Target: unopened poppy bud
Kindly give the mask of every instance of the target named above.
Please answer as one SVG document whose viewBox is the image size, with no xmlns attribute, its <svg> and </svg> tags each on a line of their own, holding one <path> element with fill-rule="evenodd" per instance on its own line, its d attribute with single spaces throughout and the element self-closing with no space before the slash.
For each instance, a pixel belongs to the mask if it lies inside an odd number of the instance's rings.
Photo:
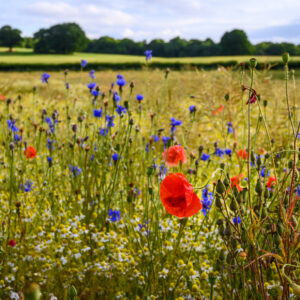
<svg viewBox="0 0 300 300">
<path fill-rule="evenodd" d="M 231 228 L 229 223 L 227 223 L 225 229 L 224 233 L 226 236 L 230 236 L 232 233 Z"/>
<path fill-rule="evenodd" d="M 269 198 L 269 190 L 266 188 L 264 191 L 264 197 L 265 199 Z"/>
<path fill-rule="evenodd" d="M 286 52 L 282 54 L 282 60 L 284 64 L 287 64 L 289 60 L 289 54 L 290 53 Z"/>
<path fill-rule="evenodd" d="M 24 293 L 25 299 L 30 299 L 39 300 L 41 298 L 41 294 L 39 285 L 36 283 L 30 283 L 26 285 L 24 289 Z"/>
<path fill-rule="evenodd" d="M 222 206 L 221 200 L 218 194 L 216 197 L 216 206 L 219 208 L 223 207 Z"/>
<path fill-rule="evenodd" d="M 256 68 L 257 64 L 257 60 L 255 58 L 251 58 L 250 61 L 250 66 L 252 69 Z"/>
<path fill-rule="evenodd" d="M 259 168 L 260 168 L 262 161 L 261 162 L 261 158 L 259 155 L 256 162 L 258 167 Z"/>
<path fill-rule="evenodd" d="M 230 209 L 235 212 L 236 210 L 237 212 L 237 207 L 238 209 L 237 204 L 236 202 L 233 198 L 230 204 Z"/>
<path fill-rule="evenodd" d="M 288 165 L 289 169 L 293 169 L 293 162 L 291 159 L 288 163 Z"/>
<path fill-rule="evenodd" d="M 260 196 L 261 195 L 263 191 L 263 187 L 261 182 L 262 181 L 258 180 L 257 181 L 255 188 L 256 193 Z"/>
<path fill-rule="evenodd" d="M 216 188 L 217 193 L 222 194 L 223 194 L 225 190 L 225 186 L 224 185 L 221 181 L 220 178 L 217 183 Z"/>
<path fill-rule="evenodd" d="M 74 286 L 70 286 L 68 290 L 68 297 L 73 300 L 77 295 L 77 291 L 75 287 Z"/>
<path fill-rule="evenodd" d="M 263 106 L 266 107 L 267 107 L 268 103 L 268 101 L 266 100 L 263 101 Z"/>
<path fill-rule="evenodd" d="M 224 186 L 227 187 L 229 186 L 229 181 L 227 177 L 225 177 L 225 179 L 223 181 Z"/>
</svg>

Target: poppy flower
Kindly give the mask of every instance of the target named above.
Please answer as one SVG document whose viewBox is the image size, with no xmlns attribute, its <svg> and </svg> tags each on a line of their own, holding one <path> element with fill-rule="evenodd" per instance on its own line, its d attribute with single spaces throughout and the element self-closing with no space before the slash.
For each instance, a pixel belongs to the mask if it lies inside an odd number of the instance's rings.
<svg viewBox="0 0 300 300">
<path fill-rule="evenodd" d="M 26 148 L 24 152 L 24 154 L 25 154 L 27 158 L 35 158 L 37 153 L 34 147 L 32 146 L 30 146 Z"/>
<path fill-rule="evenodd" d="M 259 148 L 261 149 L 259 150 L 261 155 L 264 155 L 264 149 L 263 148 Z"/>
<path fill-rule="evenodd" d="M 237 175 L 233 177 L 231 177 L 231 188 L 233 189 L 235 186 L 240 193 L 243 189 L 240 185 L 239 186 L 240 181 L 244 175 L 242 174 L 238 175 Z"/>
<path fill-rule="evenodd" d="M 213 111 L 213 114 L 216 115 L 220 112 L 222 112 L 223 108 L 222 104 L 219 108 Z"/>
<path fill-rule="evenodd" d="M 244 149 L 240 149 L 242 150 L 239 150 L 237 154 L 238 156 L 239 157 L 245 159 L 246 159 L 247 155 L 247 151 Z"/>
<path fill-rule="evenodd" d="M 10 240 L 8 243 L 9 246 L 14 247 L 16 245 L 16 241 L 14 240 Z"/>
<path fill-rule="evenodd" d="M 3 94 L 1 95 L 0 96 L 0 100 L 3 101 L 5 100 L 5 95 Z"/>
<path fill-rule="evenodd" d="M 185 162 L 186 164 L 186 155 L 183 147 L 179 145 L 174 145 L 176 146 L 172 146 L 164 151 L 163 156 L 163 160 L 165 160 L 168 167 L 169 166 L 177 166 L 179 163 L 180 162 L 184 164 Z"/>
<path fill-rule="evenodd" d="M 195 193 L 194 193 L 192 185 L 189 183 L 184 175 L 180 173 L 171 173 L 162 181 L 160 189 L 160 197 L 163 205 L 167 212 L 180 218 L 188 217 L 192 216 L 198 212 L 202 207 L 201 201 Z"/>
<path fill-rule="evenodd" d="M 275 185 L 277 181 L 275 177 L 274 176 L 270 176 L 266 185 L 268 188 L 271 188 L 271 186 Z"/>
</svg>

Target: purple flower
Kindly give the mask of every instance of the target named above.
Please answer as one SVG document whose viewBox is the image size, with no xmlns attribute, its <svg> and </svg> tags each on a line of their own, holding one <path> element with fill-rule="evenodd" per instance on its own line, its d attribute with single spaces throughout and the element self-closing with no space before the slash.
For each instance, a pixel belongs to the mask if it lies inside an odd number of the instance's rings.
<svg viewBox="0 0 300 300">
<path fill-rule="evenodd" d="M 136 96 L 136 100 L 140 102 L 144 99 L 144 96 L 140 94 L 139 94 Z"/>
<path fill-rule="evenodd" d="M 232 150 L 230 149 L 225 149 L 225 154 L 231 156 L 232 154 Z"/>
<path fill-rule="evenodd" d="M 203 161 L 207 161 L 210 157 L 210 155 L 208 154 L 203 153 L 201 156 L 201 160 Z"/>
<path fill-rule="evenodd" d="M 127 109 L 126 108 L 121 106 L 122 105 L 117 105 L 116 111 L 120 117 L 123 113 L 124 115 L 127 111 Z"/>
<path fill-rule="evenodd" d="M 208 192 L 208 188 L 206 186 L 202 191 L 202 196 L 203 200 L 201 200 L 202 206 L 202 210 L 201 210 L 204 216 L 206 216 L 207 213 L 211 208 L 213 198 L 213 194 L 212 192 Z"/>
<path fill-rule="evenodd" d="M 103 117 L 102 116 L 102 109 L 96 110 L 98 109 L 94 109 L 94 117 L 99 118 Z"/>
<path fill-rule="evenodd" d="M 189 106 L 190 113 L 195 113 L 196 111 L 196 106 L 194 105 L 190 105 L 192 106 Z"/>
<path fill-rule="evenodd" d="M 235 216 L 233 219 L 234 224 L 240 224 L 241 223 L 241 219 L 239 215 L 237 218 Z"/>
<path fill-rule="evenodd" d="M 48 83 L 48 81 L 50 77 L 51 76 L 47 73 L 43 73 L 41 76 L 41 78 L 40 78 L 42 83 Z"/>
<path fill-rule="evenodd" d="M 116 153 L 115 152 L 112 156 L 113 161 L 115 162 L 119 159 L 119 155 Z"/>
<path fill-rule="evenodd" d="M 95 79 L 95 70 L 91 70 L 89 73 L 90 78 Z"/>
<path fill-rule="evenodd" d="M 116 92 L 113 92 L 113 101 L 117 102 L 116 103 L 120 101 L 121 99 L 120 95 Z"/>
<path fill-rule="evenodd" d="M 82 69 L 83 68 L 85 68 L 86 67 L 88 63 L 87 60 L 82 59 L 81 62 Z"/>
<path fill-rule="evenodd" d="M 117 81 L 116 82 L 118 86 L 119 84 L 119 87 L 124 87 L 122 86 L 126 85 L 126 82 L 124 78 L 121 74 L 118 74 L 117 77 Z"/>
<path fill-rule="evenodd" d="M 176 130 L 176 126 L 180 126 L 182 123 L 183 122 L 175 119 L 176 118 L 171 118 L 171 128 L 170 130 L 173 134 Z"/>
<path fill-rule="evenodd" d="M 146 61 L 151 60 L 152 56 L 152 50 L 147 50 L 145 51 Z"/>
<path fill-rule="evenodd" d="M 87 86 L 90 90 L 90 91 L 94 89 L 96 87 L 96 83 L 94 82 L 90 82 L 92 83 L 88 83 Z"/>
<path fill-rule="evenodd" d="M 120 220 L 121 219 L 120 212 L 119 210 L 115 210 L 115 211 L 111 209 L 110 208 L 108 215 L 110 221 L 112 222 L 116 222 Z"/>
</svg>

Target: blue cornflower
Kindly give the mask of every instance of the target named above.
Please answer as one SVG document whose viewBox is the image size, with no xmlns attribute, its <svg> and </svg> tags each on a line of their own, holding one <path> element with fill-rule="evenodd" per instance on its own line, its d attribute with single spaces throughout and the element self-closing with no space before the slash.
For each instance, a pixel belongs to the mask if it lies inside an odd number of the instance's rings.
<svg viewBox="0 0 300 300">
<path fill-rule="evenodd" d="M 66 89 L 69 90 L 70 90 L 70 85 L 67 81 L 65 84 L 66 85 Z"/>
<path fill-rule="evenodd" d="M 40 78 L 42 83 L 48 83 L 48 81 L 50 77 L 51 76 L 47 73 L 43 73 L 41 76 L 41 78 Z"/>
<path fill-rule="evenodd" d="M 84 68 L 86 67 L 88 63 L 87 60 L 82 59 L 81 62 L 81 67 Z"/>
<path fill-rule="evenodd" d="M 232 122 L 229 122 L 228 125 L 228 131 L 229 135 L 231 133 L 233 133 Z"/>
<path fill-rule="evenodd" d="M 152 50 L 147 50 L 145 51 L 146 61 L 151 60 L 152 56 Z"/>
<path fill-rule="evenodd" d="M 25 192 L 30 192 L 34 187 L 32 182 L 28 180 L 22 185 L 21 183 L 20 188 Z"/>
<path fill-rule="evenodd" d="M 152 140 L 153 138 L 154 142 L 158 142 L 160 140 L 159 136 L 156 135 L 152 135 Z"/>
<path fill-rule="evenodd" d="M 94 113 L 93 111 L 94 117 L 99 118 L 103 117 L 102 116 L 102 107 L 101 109 L 97 110 L 99 109 L 94 109 Z"/>
<path fill-rule="evenodd" d="M 144 96 L 140 94 L 136 95 L 136 99 L 139 103 L 140 102 L 144 99 Z"/>
<path fill-rule="evenodd" d="M 116 92 L 113 92 L 113 99 L 116 103 L 120 101 L 121 99 L 120 95 Z"/>
<path fill-rule="evenodd" d="M 16 143 L 22 140 L 22 135 L 14 134 L 14 139 L 15 143 Z"/>
<path fill-rule="evenodd" d="M 233 219 L 234 224 L 240 224 L 241 223 L 241 219 L 239 215 L 237 218 L 235 216 Z"/>
<path fill-rule="evenodd" d="M 148 143 L 147 142 L 145 149 L 145 150 L 148 154 L 149 150 L 150 144 Z"/>
<path fill-rule="evenodd" d="M 224 151 L 222 149 L 218 148 L 216 148 L 215 153 L 215 155 L 221 157 L 222 159 L 224 155 Z"/>
<path fill-rule="evenodd" d="M 114 210 L 110 209 L 108 215 L 110 221 L 112 222 L 116 222 L 120 220 L 121 219 L 120 212 L 119 210 Z"/>
<path fill-rule="evenodd" d="M 95 161 L 94 160 L 94 154 L 92 154 L 91 157 L 91 162 Z"/>
<path fill-rule="evenodd" d="M 124 78 L 121 74 L 118 74 L 117 77 L 117 81 L 116 82 L 118 86 L 119 84 L 119 87 L 124 87 L 122 86 L 126 85 L 126 82 Z"/>
<path fill-rule="evenodd" d="M 52 157 L 48 156 L 47 159 L 48 163 L 51 164 L 53 160 Z"/>
<path fill-rule="evenodd" d="M 207 213 L 211 208 L 213 198 L 213 194 L 212 192 L 208 192 L 208 188 L 206 186 L 202 191 L 202 196 L 203 200 L 201 200 L 202 206 L 202 210 L 201 210 L 204 216 L 206 216 Z"/>
<path fill-rule="evenodd" d="M 76 166 L 69 165 L 69 168 L 70 170 L 73 174 L 74 178 L 80 175 L 80 174 L 82 170 L 83 169 L 79 168 Z"/>
<path fill-rule="evenodd" d="M 203 153 L 201 156 L 201 160 L 204 161 L 208 161 L 206 160 L 210 159 L 210 155 L 208 154 Z"/>
<path fill-rule="evenodd" d="M 127 109 L 126 108 L 121 106 L 122 105 L 117 105 L 116 111 L 120 117 L 121 116 L 123 112 L 124 115 L 127 111 Z"/>
<path fill-rule="evenodd" d="M 196 111 L 196 106 L 194 105 L 190 105 L 189 107 L 190 113 L 195 113 Z"/>
<path fill-rule="evenodd" d="M 101 92 L 96 90 L 92 90 L 91 93 L 95 98 L 96 98 L 101 95 Z"/>
<path fill-rule="evenodd" d="M 107 115 L 106 118 L 107 125 L 107 129 L 111 127 L 114 127 L 115 126 L 114 121 L 115 116 L 113 115 L 111 116 Z"/>
<path fill-rule="evenodd" d="M 54 133 L 54 127 L 55 125 L 52 121 L 50 117 L 46 117 L 45 120 L 46 122 L 49 126 L 51 133 Z M 55 120 L 55 123 L 57 123 L 57 120 Z"/>
<path fill-rule="evenodd" d="M 141 231 L 143 230 L 145 234 L 145 236 L 149 236 L 148 235 L 150 232 L 147 225 L 148 225 L 148 223 L 146 220 L 144 224 L 139 223 L 141 224 L 138 224 L 138 228 L 140 232 Z"/>
<path fill-rule="evenodd" d="M 100 131 L 99 132 L 101 136 L 106 136 L 107 134 L 107 132 L 109 131 L 104 128 L 100 128 Z"/>
<path fill-rule="evenodd" d="M 9 120 L 11 119 L 7 120 L 8 127 L 11 131 L 12 129 L 12 132 L 18 132 L 19 130 L 15 125 L 15 121 L 13 120 Z"/>
<path fill-rule="evenodd" d="M 115 152 L 112 156 L 113 161 L 115 162 L 120 158 L 118 154 L 116 153 Z"/>
<path fill-rule="evenodd" d="M 162 140 L 164 144 L 164 148 L 168 146 L 168 141 L 172 140 L 171 139 L 170 137 L 164 136 L 163 135 Z"/>
<path fill-rule="evenodd" d="M 94 82 L 90 82 L 92 83 L 88 83 L 87 86 L 90 90 L 91 91 L 96 87 L 96 83 Z"/>
<path fill-rule="evenodd" d="M 300 185 L 299 183 L 297 190 L 297 196 L 300 197 Z"/>
<path fill-rule="evenodd" d="M 232 154 L 232 150 L 230 149 L 225 149 L 225 154 L 231 156 Z"/>
<path fill-rule="evenodd" d="M 178 126 L 182 124 L 182 121 L 177 120 L 174 118 L 169 119 L 171 120 L 171 128 L 170 130 L 173 134 L 176 130 L 176 126 Z"/>
<path fill-rule="evenodd" d="M 91 70 L 89 73 L 90 78 L 95 79 L 95 70 Z"/>
<path fill-rule="evenodd" d="M 54 141 L 52 141 L 52 140 L 48 138 L 47 141 L 47 147 L 49 150 L 53 150 L 54 148 L 54 144 L 53 146 Z"/>
<path fill-rule="evenodd" d="M 161 166 L 160 164 L 159 170 L 159 174 L 158 172 L 159 178 L 159 180 L 163 180 L 166 176 L 167 172 L 167 168 L 163 163 Z"/>
<path fill-rule="evenodd" d="M 266 173 L 265 175 L 266 167 L 262 167 L 264 168 L 262 169 L 260 174 L 264 179 L 266 175 Z M 269 177 L 270 176 L 270 172 L 269 170 L 267 176 Z"/>
</svg>

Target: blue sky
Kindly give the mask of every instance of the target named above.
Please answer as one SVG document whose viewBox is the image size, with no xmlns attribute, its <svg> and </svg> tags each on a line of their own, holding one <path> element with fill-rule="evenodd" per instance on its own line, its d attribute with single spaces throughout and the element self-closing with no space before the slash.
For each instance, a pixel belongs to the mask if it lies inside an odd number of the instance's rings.
<svg viewBox="0 0 300 300">
<path fill-rule="evenodd" d="M 173 37 L 178 36 L 189 39 L 191 38 L 202 39 L 209 37 L 218 42 L 224 32 L 236 28 L 240 28 L 246 31 L 252 43 L 263 41 L 288 41 L 300 44 L 300 0 L 203 0 L 92 0 L 16 0 L 12 1 L 0 0 L 0 26 L 9 24 L 22 30 L 24 36 L 29 36 L 41 28 L 46 28 L 52 25 L 63 22 L 78 22 L 90 38 L 96 38 L 104 35 L 108 35 L 118 38 L 128 37 L 137 40 L 150 40 L 154 38 L 161 38 L 168 40 Z"/>
</svg>

